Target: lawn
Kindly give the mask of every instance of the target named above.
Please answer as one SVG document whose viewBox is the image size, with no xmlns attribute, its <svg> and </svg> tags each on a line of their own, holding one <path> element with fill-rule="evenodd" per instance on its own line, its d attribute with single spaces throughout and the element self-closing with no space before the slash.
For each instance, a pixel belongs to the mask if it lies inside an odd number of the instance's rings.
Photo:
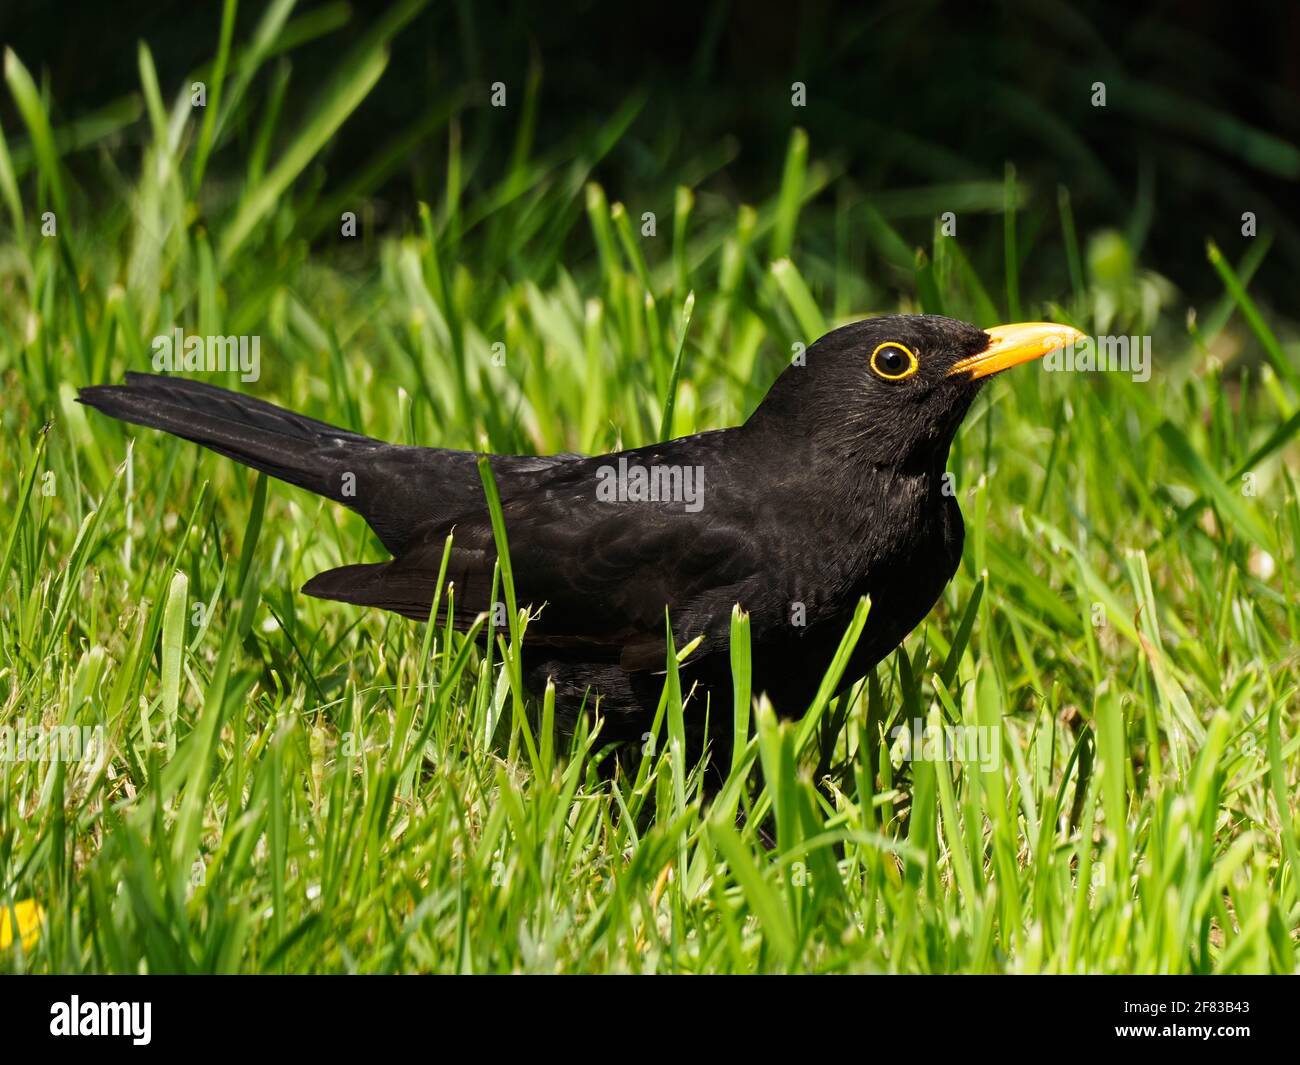
<svg viewBox="0 0 1300 1065">
<path fill-rule="evenodd" d="M 417 135 L 340 160 L 352 114 L 387 70 L 390 42 L 419 5 L 404 3 L 341 51 L 334 74 L 301 116 L 281 108 L 291 74 L 275 59 L 335 27 L 277 4 L 247 42 L 228 25 L 203 72 L 208 104 L 195 108 L 189 83 L 161 85 L 146 43 L 132 94 L 86 118 L 60 119 L 31 56 L 4 55 L 5 87 L 20 118 L 0 138 L 0 791 L 0 900 L 35 927 L 0 939 L 0 970 L 11 972 L 1295 972 L 1300 905 L 1295 797 L 1300 768 L 1300 505 L 1296 490 L 1300 347 L 1293 327 L 1251 298 L 1252 278 L 1269 268 L 1269 233 L 1212 244 L 1175 279 L 1145 268 L 1124 216 L 1096 231 L 1076 225 L 1068 191 L 1027 185 L 1016 172 L 961 186 L 956 236 L 941 223 L 955 187 L 910 188 L 909 210 L 933 217 L 933 235 L 917 241 L 791 119 L 786 161 L 748 205 L 709 182 L 716 158 L 633 203 L 595 177 L 645 101 L 614 102 L 567 143 L 534 143 L 538 79 L 518 85 L 496 127 L 462 100 L 433 101 Z M 386 440 L 507 453 L 602 452 L 740 422 L 795 353 L 838 323 L 896 311 L 944 313 L 982 325 L 1041 318 L 1152 342 L 1150 376 L 1024 368 L 994 382 L 967 417 L 948 464 L 968 524 L 964 564 L 925 623 L 864 682 L 786 722 L 749 689 L 748 619 L 734 615 L 732 643 L 740 741 L 717 796 L 682 756 L 684 699 L 669 661 L 659 719 L 634 776 L 605 777 L 600 729 L 556 735 L 550 701 L 525 698 L 515 667 L 524 611 L 491 641 L 297 593 L 321 569 L 386 556 L 359 517 L 182 441 L 115 423 L 74 402 L 75 388 L 150 369 L 152 337 L 172 332 L 260 337 L 260 376 L 198 375 Z M 379 226 L 370 195 L 420 145 L 435 145 L 441 196 Z M 926 723 L 979 726 L 995 738 L 989 759 L 910 758 L 903 737 Z M 70 758 L 23 755 L 18 740 L 40 734 L 80 746 Z M 512 137 L 508 164 L 492 169 L 481 142 Z M 1219 293 L 1197 307 L 1180 297 L 1193 275 Z"/>
</svg>

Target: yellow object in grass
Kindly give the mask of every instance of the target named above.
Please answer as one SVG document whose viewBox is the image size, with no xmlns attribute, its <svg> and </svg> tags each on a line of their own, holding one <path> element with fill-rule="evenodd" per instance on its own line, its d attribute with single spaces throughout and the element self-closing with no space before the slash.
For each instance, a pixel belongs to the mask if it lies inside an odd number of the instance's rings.
<svg viewBox="0 0 1300 1065">
<path fill-rule="evenodd" d="M 0 950 L 9 948 L 13 941 L 15 925 L 24 951 L 31 951 L 37 943 L 44 918 L 43 908 L 33 899 L 25 899 L 8 906 L 0 907 Z"/>
</svg>

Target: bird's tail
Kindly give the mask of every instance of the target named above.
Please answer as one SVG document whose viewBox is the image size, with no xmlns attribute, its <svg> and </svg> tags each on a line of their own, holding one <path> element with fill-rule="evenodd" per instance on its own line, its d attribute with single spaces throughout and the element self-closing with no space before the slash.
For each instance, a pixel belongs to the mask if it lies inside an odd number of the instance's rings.
<svg viewBox="0 0 1300 1065">
<path fill-rule="evenodd" d="M 189 379 L 128 372 L 125 384 L 80 388 L 79 401 L 120 420 L 162 430 L 194 442 L 276 478 L 357 509 L 388 545 L 400 544 L 408 530 L 395 528 L 383 512 L 371 512 L 379 502 L 373 492 L 357 492 L 357 480 L 372 461 L 391 445 L 304 416 L 257 399 Z"/>
</svg>

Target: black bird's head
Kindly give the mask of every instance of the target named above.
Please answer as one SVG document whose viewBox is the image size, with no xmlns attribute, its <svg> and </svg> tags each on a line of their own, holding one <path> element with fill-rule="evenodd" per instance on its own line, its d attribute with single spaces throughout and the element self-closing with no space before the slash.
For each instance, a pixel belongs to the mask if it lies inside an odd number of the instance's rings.
<svg viewBox="0 0 1300 1065">
<path fill-rule="evenodd" d="M 783 372 L 747 423 L 762 431 L 792 434 L 849 458 L 879 467 L 931 468 L 945 460 L 951 441 L 969 406 L 989 376 L 1078 340 L 1083 334 L 1068 326 L 1039 322 L 997 327 L 986 331 L 961 321 L 937 315 L 889 315 L 853 323 L 826 334 Z"/>
</svg>

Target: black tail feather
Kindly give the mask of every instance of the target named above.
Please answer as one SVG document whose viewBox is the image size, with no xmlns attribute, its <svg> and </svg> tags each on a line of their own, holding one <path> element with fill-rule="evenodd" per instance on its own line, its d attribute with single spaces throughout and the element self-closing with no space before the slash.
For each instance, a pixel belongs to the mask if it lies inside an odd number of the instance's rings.
<svg viewBox="0 0 1300 1065">
<path fill-rule="evenodd" d="M 345 504 L 350 503 L 341 474 L 350 460 L 381 446 L 380 442 L 306 417 L 251 397 L 186 379 L 130 373 L 126 384 L 80 388 L 78 400 L 120 420 L 162 430 L 196 443 L 274 477 Z"/>
<path fill-rule="evenodd" d="M 79 401 L 117 419 L 171 433 L 286 482 L 338 502 L 361 514 L 391 553 L 399 555 L 420 536 L 432 536 L 440 542 L 447 528 L 471 515 L 487 520 L 483 492 L 473 452 L 389 444 L 297 413 L 245 395 L 181 377 L 128 373 L 125 384 L 80 388 Z M 530 474 L 568 460 L 569 456 L 522 458 L 498 456 L 493 467 L 499 479 L 510 474 Z"/>
</svg>

